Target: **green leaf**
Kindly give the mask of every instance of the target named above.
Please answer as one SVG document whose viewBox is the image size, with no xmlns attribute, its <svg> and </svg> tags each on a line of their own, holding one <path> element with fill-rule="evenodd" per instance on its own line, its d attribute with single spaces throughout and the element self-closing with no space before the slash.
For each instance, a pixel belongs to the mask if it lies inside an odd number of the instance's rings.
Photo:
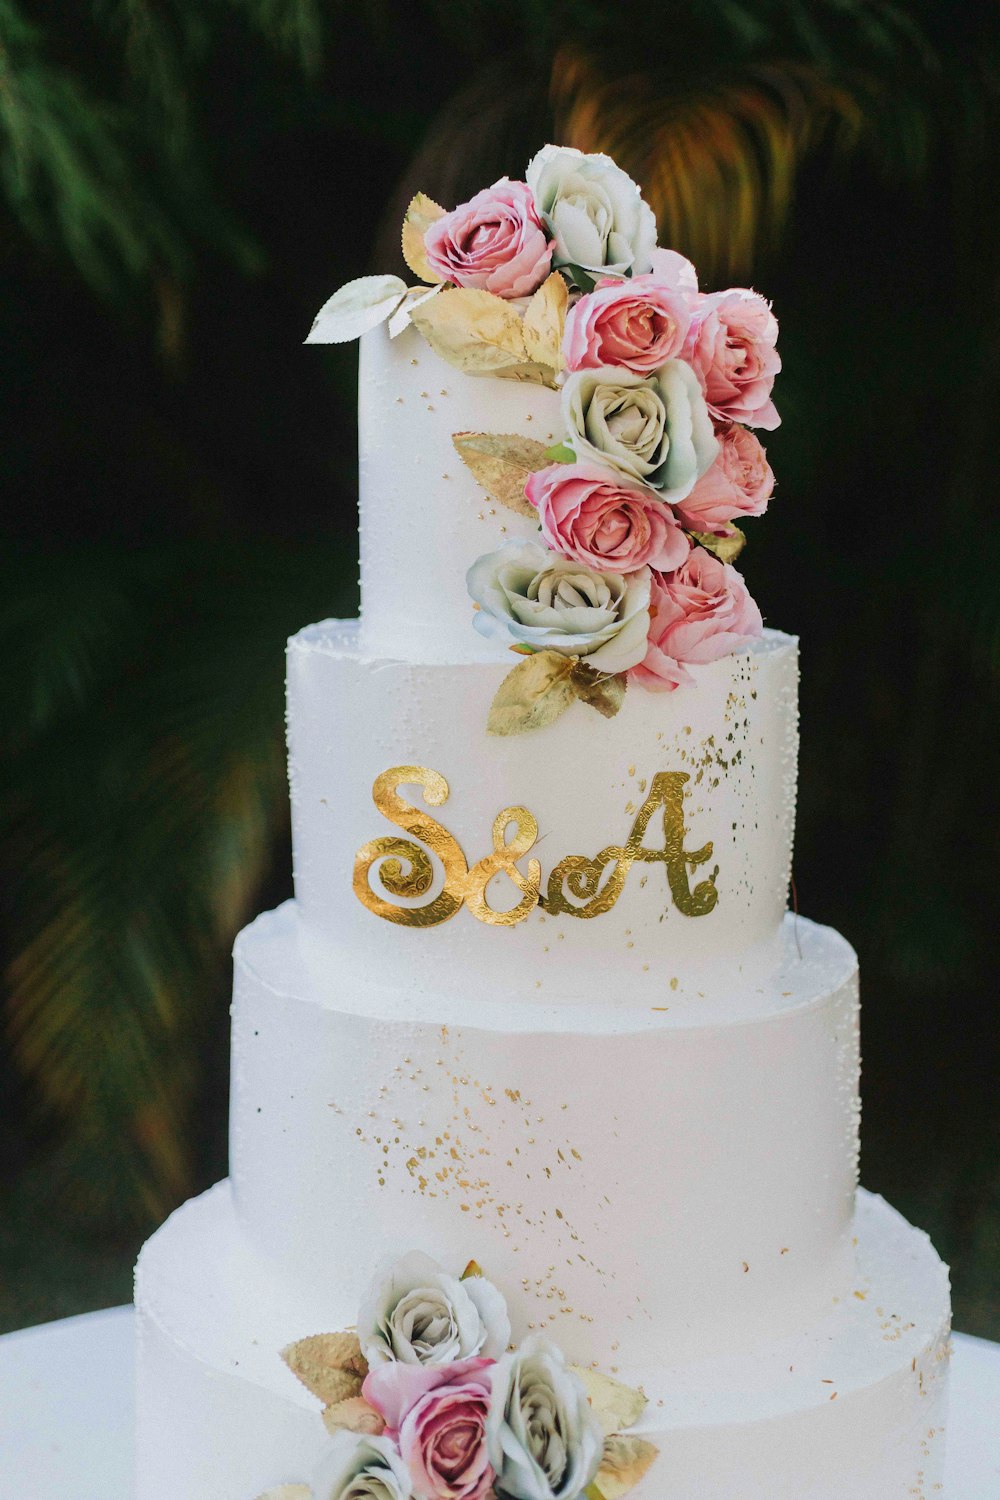
<svg viewBox="0 0 1000 1500">
<path fill-rule="evenodd" d="M 568 708 L 576 696 L 572 675 L 576 659 L 551 650 L 543 650 L 523 659 L 503 680 L 492 702 L 487 721 L 488 732 L 497 736 L 510 736 L 542 728 L 551 723 Z"/>
<path fill-rule="evenodd" d="M 595 274 L 577 265 L 567 264 L 558 268 L 572 285 L 576 286 L 582 293 L 587 294 L 593 291 L 596 283 Z"/>
<path fill-rule="evenodd" d="M 545 453 L 547 460 L 553 463 L 572 463 L 576 461 L 576 454 L 572 447 L 563 442 L 548 448 Z"/>
</svg>

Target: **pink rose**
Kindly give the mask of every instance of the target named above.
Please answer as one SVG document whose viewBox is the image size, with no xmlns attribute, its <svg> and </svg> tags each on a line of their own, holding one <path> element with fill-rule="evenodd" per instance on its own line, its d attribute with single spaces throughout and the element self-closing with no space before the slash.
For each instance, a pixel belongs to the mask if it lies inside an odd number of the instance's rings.
<svg viewBox="0 0 1000 1500">
<path fill-rule="evenodd" d="M 691 679 L 683 664 L 703 664 L 728 655 L 762 635 L 763 625 L 759 609 L 751 597 L 740 574 L 731 566 L 723 564 L 702 548 L 696 547 L 682 566 L 670 576 L 654 579 L 650 609 L 651 623 L 647 656 L 630 674 L 632 679 L 646 688 L 668 692 Z"/>
<path fill-rule="evenodd" d="M 535 291 L 550 272 L 552 249 L 527 184 L 504 178 L 431 224 L 424 235 L 424 248 L 428 263 L 445 280 L 464 287 L 483 289 L 507 299 L 525 296 Z"/>
<path fill-rule="evenodd" d="M 681 351 L 688 333 L 691 317 L 689 296 L 667 281 L 649 273 L 626 280 L 603 278 L 591 294 L 582 296 L 567 316 L 562 346 L 569 371 L 606 366 L 624 367 L 647 376 Z"/>
<path fill-rule="evenodd" d="M 718 430 L 716 435 L 720 443 L 720 451 L 713 465 L 696 484 L 691 492 L 677 507 L 678 516 L 687 528 L 698 531 L 718 532 L 726 529 L 728 523 L 740 516 L 756 516 L 764 514 L 774 486 L 774 474 L 766 458 L 765 450 L 754 433 L 735 423 Z"/>
<path fill-rule="evenodd" d="M 419 1500 L 483 1500 L 491 1491 L 496 1476 L 487 1456 L 485 1430 L 491 1387 L 487 1371 L 495 1361 L 474 1357 L 441 1366 L 413 1366 L 394 1361 L 373 1368 L 364 1381 L 363 1396 L 386 1419 L 386 1435 L 397 1443 Z"/>
<path fill-rule="evenodd" d="M 774 377 L 782 365 L 775 347 L 779 326 L 766 300 L 753 291 L 738 288 L 701 296 L 695 307 L 684 357 L 690 361 L 701 381 L 710 411 L 715 419 L 742 422 L 769 430 L 779 426 L 780 418 L 771 399 Z"/>
<path fill-rule="evenodd" d="M 597 570 L 632 574 L 646 565 L 667 573 L 681 565 L 691 547 L 670 506 L 663 502 L 655 491 L 594 463 L 580 463 L 554 464 L 529 476 L 524 493 L 538 510 L 543 538 L 551 549 Z"/>
</svg>

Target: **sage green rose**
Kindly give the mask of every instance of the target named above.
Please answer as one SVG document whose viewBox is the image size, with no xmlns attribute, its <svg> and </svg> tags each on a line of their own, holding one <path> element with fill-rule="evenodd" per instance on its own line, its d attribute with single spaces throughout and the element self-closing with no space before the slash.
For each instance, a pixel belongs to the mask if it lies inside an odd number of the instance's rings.
<svg viewBox="0 0 1000 1500">
<path fill-rule="evenodd" d="M 477 560 L 467 575 L 468 592 L 479 607 L 474 619 L 475 629 L 487 639 L 524 644 L 536 651 L 551 650 L 586 658 L 587 664 L 613 675 L 639 663 L 646 653 L 649 628 L 650 571 L 647 566 L 627 575 L 598 571 L 554 553 L 535 542 L 512 541 Z"/>
<path fill-rule="evenodd" d="M 552 266 L 578 267 L 590 273 L 585 290 L 598 275 L 641 275 L 651 270 L 657 232 L 655 216 L 635 183 L 608 155 L 583 153 L 573 148 L 545 145 L 528 165 L 526 176 L 539 215 L 554 240 Z"/>
<path fill-rule="evenodd" d="M 497 1494 L 516 1500 L 578 1500 L 594 1479 L 603 1457 L 604 1437 L 600 1420 L 590 1405 L 581 1379 L 567 1367 L 561 1350 L 537 1333 L 525 1340 L 520 1349 L 503 1357 L 490 1370 L 492 1397 L 486 1425 L 488 1456 L 497 1476 Z"/>
<path fill-rule="evenodd" d="M 660 500 L 674 504 L 684 499 L 715 460 L 719 447 L 699 381 L 688 364 L 678 359 L 669 359 L 649 377 L 616 366 L 581 370 L 569 376 L 562 392 L 562 410 L 570 444 L 580 461 L 594 460 L 658 489 Z"/>
</svg>

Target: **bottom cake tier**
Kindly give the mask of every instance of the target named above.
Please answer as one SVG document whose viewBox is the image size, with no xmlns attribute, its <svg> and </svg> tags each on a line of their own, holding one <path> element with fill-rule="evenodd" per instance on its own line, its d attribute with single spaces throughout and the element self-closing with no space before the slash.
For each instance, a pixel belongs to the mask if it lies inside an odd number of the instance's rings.
<svg viewBox="0 0 1000 1500">
<path fill-rule="evenodd" d="M 658 1445 L 660 1456 L 632 1496 L 637 1500 L 926 1500 L 942 1493 L 949 1323 L 949 1276 L 924 1234 L 912 1228 L 880 1198 L 860 1193 L 855 1226 L 855 1277 L 847 1295 L 831 1295 L 828 1308 L 810 1328 L 763 1342 L 736 1358 L 717 1356 L 639 1372 L 622 1369 L 618 1378 L 641 1380 L 649 1402 L 639 1430 Z M 319 1404 L 296 1380 L 278 1357 L 282 1346 L 336 1324 L 338 1267 L 330 1264 L 330 1296 L 296 1290 L 247 1245 L 237 1222 L 228 1182 L 181 1207 L 148 1243 L 138 1264 L 136 1290 L 139 1337 L 137 1500 L 252 1500 L 268 1487 L 306 1481 L 329 1441 L 319 1415 Z"/>
</svg>

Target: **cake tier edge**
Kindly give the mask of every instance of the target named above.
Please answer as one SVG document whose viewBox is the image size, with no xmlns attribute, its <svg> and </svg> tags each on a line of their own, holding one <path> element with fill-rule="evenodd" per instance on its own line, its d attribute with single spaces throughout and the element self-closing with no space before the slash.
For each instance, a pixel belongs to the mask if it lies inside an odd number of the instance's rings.
<svg viewBox="0 0 1000 1500">
<path fill-rule="evenodd" d="M 649 1401 L 639 1429 L 661 1452 L 633 1500 L 789 1500 L 933 1500 L 943 1481 L 949 1317 L 948 1275 L 926 1238 L 880 1199 L 861 1193 L 858 1202 L 855 1287 L 811 1328 L 767 1342 L 740 1358 L 722 1357 L 641 1370 L 622 1368 L 619 1378 L 641 1382 Z M 297 1338 L 340 1326 L 345 1314 L 333 1258 L 329 1296 L 305 1302 L 248 1249 L 239 1230 L 227 1183 L 180 1208 L 145 1246 L 137 1266 L 138 1360 L 137 1500 L 251 1500 L 267 1487 L 306 1480 L 328 1442 L 315 1401 L 283 1365 L 278 1351 Z"/>
</svg>

